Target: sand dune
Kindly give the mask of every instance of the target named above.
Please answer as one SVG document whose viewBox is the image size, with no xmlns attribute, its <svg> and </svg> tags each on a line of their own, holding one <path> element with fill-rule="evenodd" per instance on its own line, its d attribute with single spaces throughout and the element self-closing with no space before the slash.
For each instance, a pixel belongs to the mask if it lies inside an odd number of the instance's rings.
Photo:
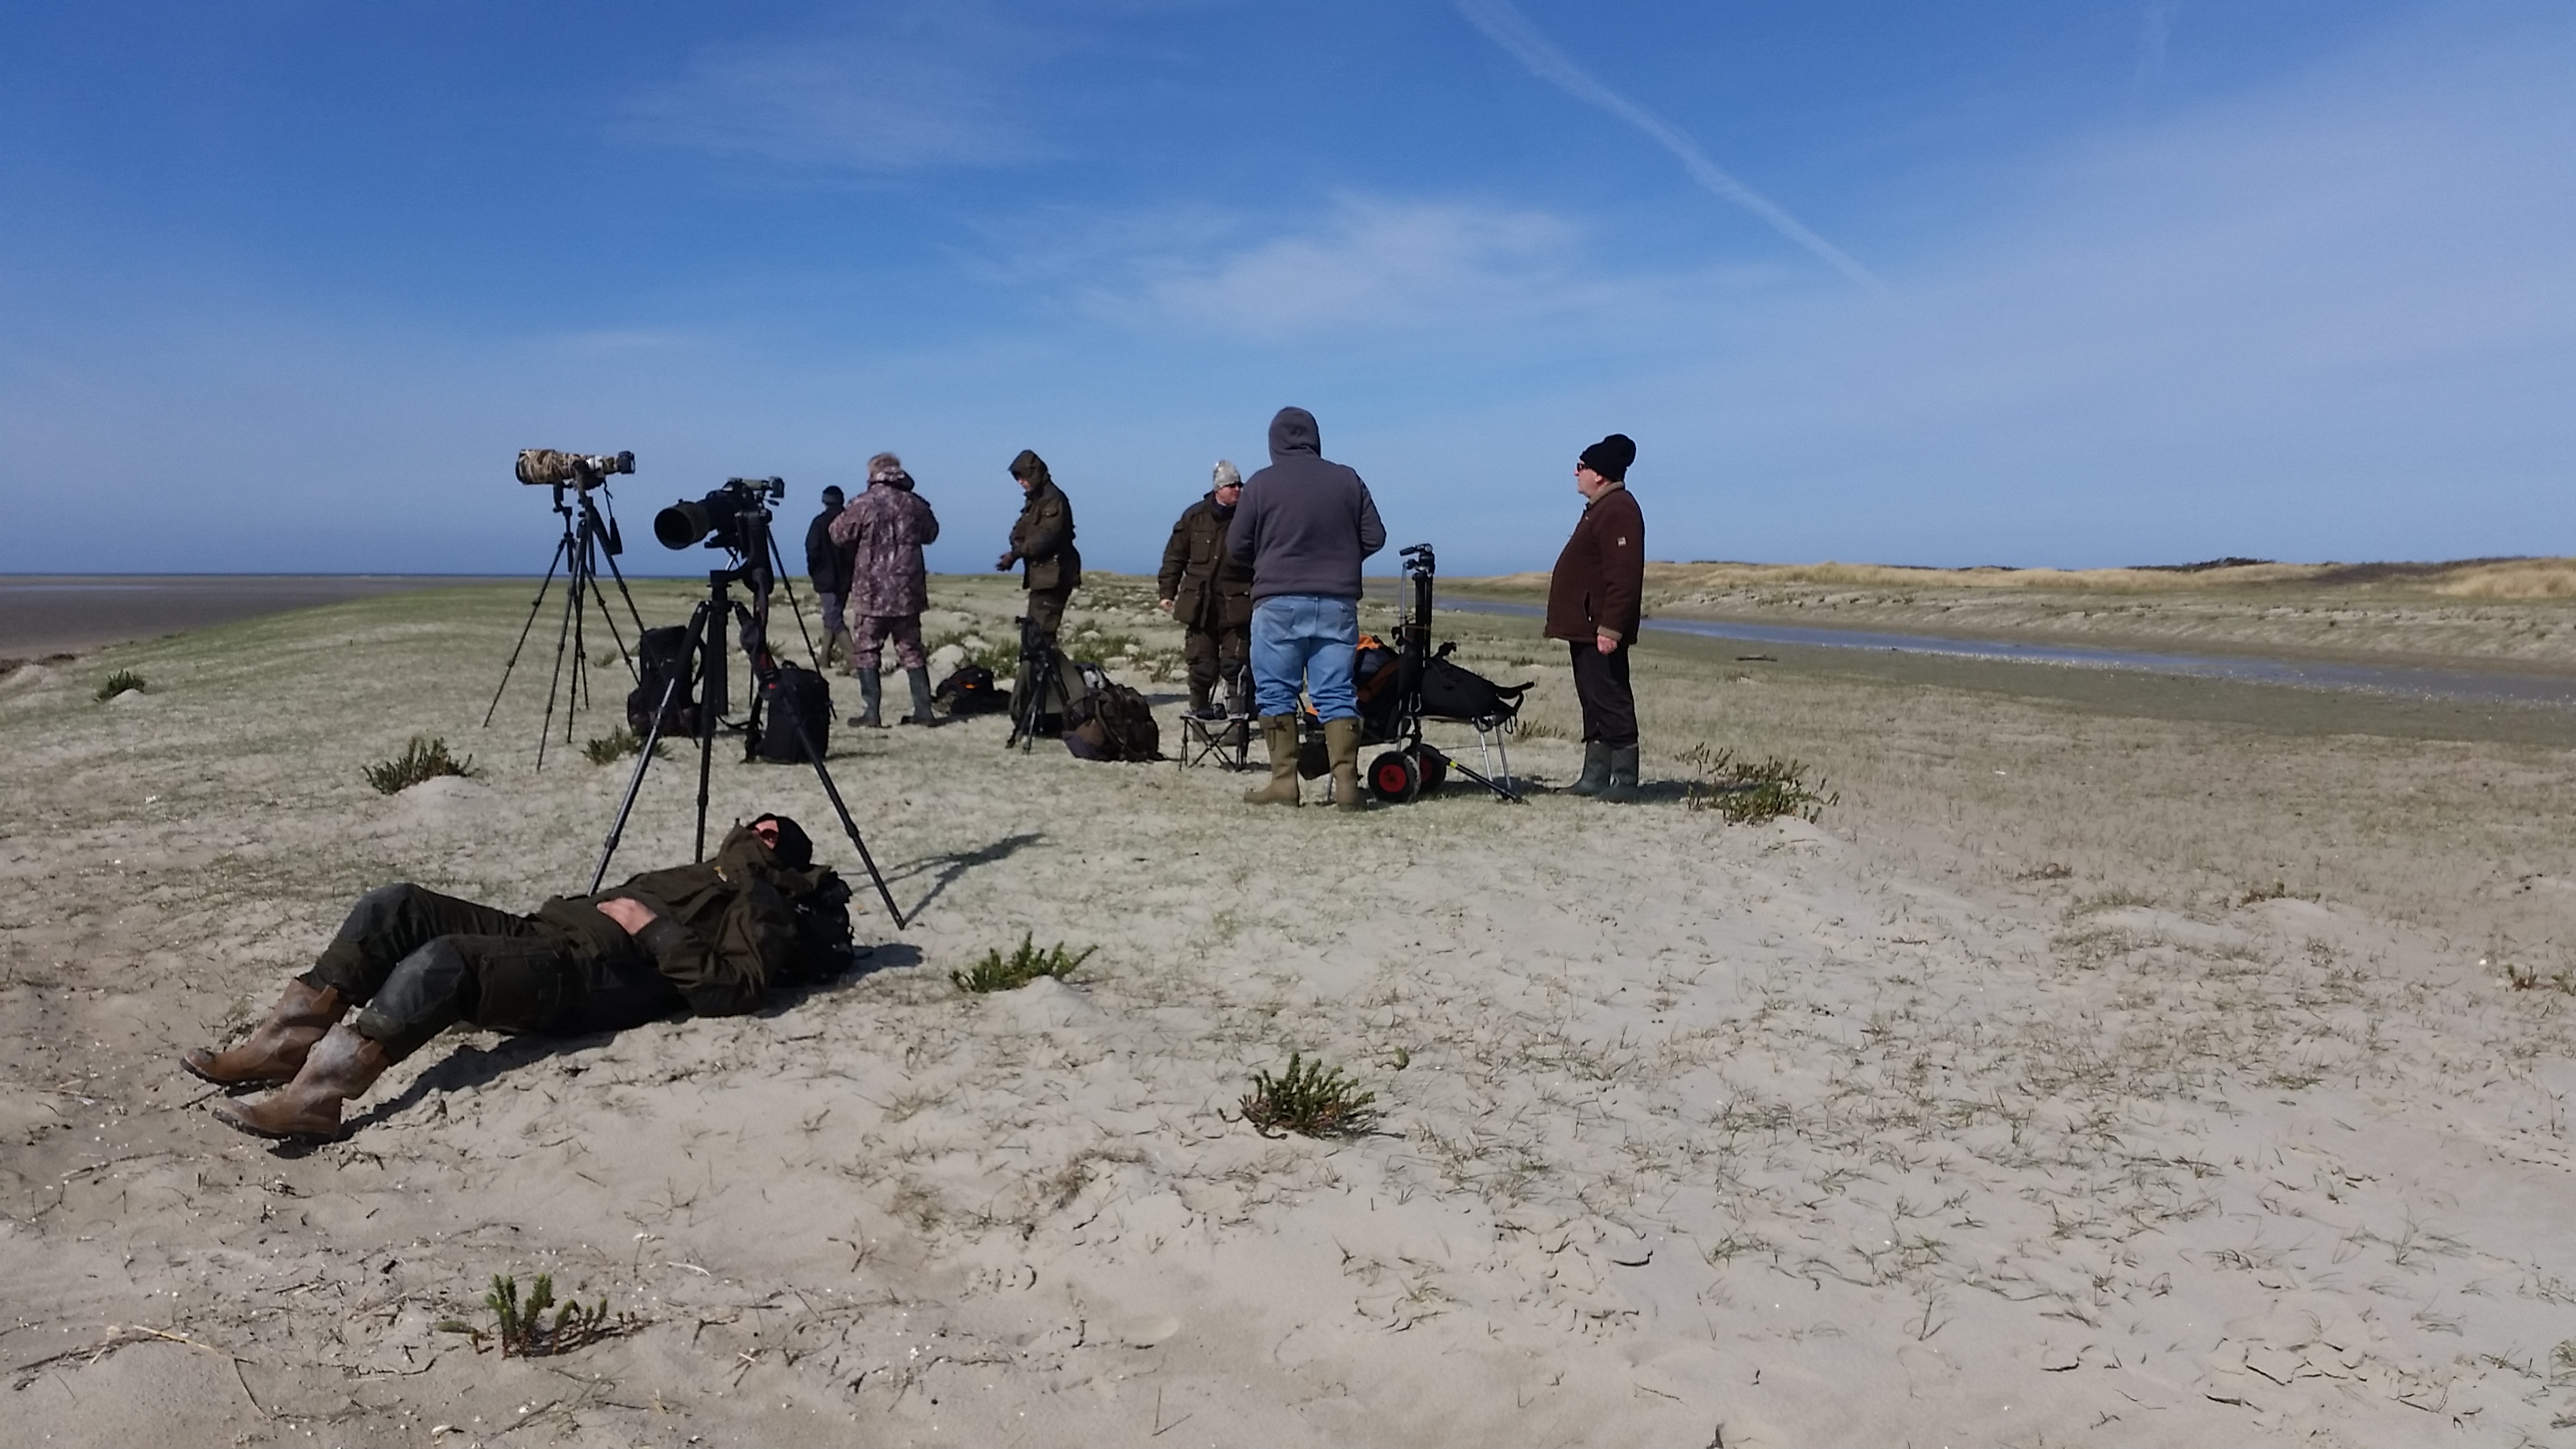
<svg viewBox="0 0 2576 1449">
<path fill-rule="evenodd" d="M 1638 664 L 1657 801 L 1625 809 L 1543 797 L 1515 808 L 1464 792 L 1362 818 L 1240 808 L 1223 773 L 1003 753 L 998 722 L 836 737 L 832 766 L 916 925 L 862 918 L 869 968 L 743 1019 L 665 1022 L 608 1039 L 441 1041 L 379 1084 L 345 1142 L 284 1153 L 217 1127 L 172 1055 L 258 1010 L 365 886 L 397 878 L 529 906 L 583 878 L 625 777 L 556 748 L 530 769 L 541 696 L 516 686 L 492 732 L 475 728 L 526 596 L 514 587 L 376 600 L 134 646 L 1 680 L 0 1020 L 11 1046 L 0 1164 L 0 1352 L 27 1441 L 746 1443 L 2413 1443 L 2548 1440 L 2576 1413 L 2576 1230 L 2565 1221 L 2576 1000 L 2568 751 L 2146 718 L 1958 689 L 1749 668 L 1651 646 Z M 1703 742 L 1808 759 L 1842 796 L 1820 821 L 1730 827 L 1681 803 L 1682 750 Z M 623 1316 L 613 1337 L 559 1358 L 503 1361 L 460 1334 L 492 1273 L 539 1273 Z M 1383 1130 L 1347 1144 L 1260 1137 L 1231 1115 L 1252 1073 L 1319 1052 L 1379 1094 Z M 1541 682 L 1514 761 L 1541 778 L 1572 773 L 1571 692 L 1556 654 L 1517 620 L 1443 620 L 1475 668 Z M 945 974 L 1026 934 L 1099 950 L 1073 981 L 968 997 Z M 656 766 L 620 858 L 633 869 L 686 856 L 693 760 Z M 1137 641 L 1127 672 L 1173 705 L 1153 671 L 1175 641 L 1132 583 L 1106 579 L 1076 619 Z M 485 773 L 382 798 L 357 778 L 414 733 L 442 734 Z M 718 820 L 776 807 L 829 819 L 811 774 L 718 760 Z M 939 580 L 932 632 L 998 629 L 1013 601 L 993 581 Z M 111 667 L 145 674 L 146 693 L 90 700 Z M 640 591 L 659 621 L 685 597 L 658 583 Z"/>
</svg>

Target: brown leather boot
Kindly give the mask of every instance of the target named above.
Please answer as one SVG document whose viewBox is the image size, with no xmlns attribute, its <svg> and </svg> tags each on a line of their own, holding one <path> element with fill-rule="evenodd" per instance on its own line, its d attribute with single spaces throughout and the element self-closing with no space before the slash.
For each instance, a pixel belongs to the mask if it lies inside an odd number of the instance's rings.
<svg viewBox="0 0 2576 1449">
<path fill-rule="evenodd" d="M 337 1025 L 312 1049 L 295 1079 L 256 1102 L 218 1101 L 209 1109 L 226 1124 L 253 1135 L 281 1139 L 334 1139 L 340 1135 L 342 1103 L 365 1092 L 392 1063 L 393 1057 L 382 1044 L 347 1025 Z"/>
<path fill-rule="evenodd" d="M 1296 718 L 1293 714 L 1261 716 L 1259 720 L 1269 755 L 1271 779 L 1267 785 L 1246 792 L 1242 798 L 1249 804 L 1275 804 L 1294 807 L 1300 804 L 1300 790 L 1297 769 L 1298 752 Z"/>
<path fill-rule="evenodd" d="M 1360 721 L 1355 718 L 1328 721 L 1324 726 L 1336 806 L 1347 811 L 1367 810 L 1369 803 L 1361 792 L 1358 771 L 1361 731 Z"/>
<path fill-rule="evenodd" d="M 298 979 L 291 981 L 268 1015 L 246 1038 L 226 1051 L 195 1047 L 182 1055 L 182 1068 L 205 1081 L 225 1086 L 282 1083 L 292 1080 L 304 1064 L 308 1050 L 350 1010 L 350 1002 L 334 987 L 315 988 Z"/>
</svg>

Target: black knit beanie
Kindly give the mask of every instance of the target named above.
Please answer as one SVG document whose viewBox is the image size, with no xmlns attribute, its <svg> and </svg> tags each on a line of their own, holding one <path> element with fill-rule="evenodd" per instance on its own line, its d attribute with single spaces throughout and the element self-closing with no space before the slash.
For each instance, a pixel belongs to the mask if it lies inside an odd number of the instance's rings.
<svg viewBox="0 0 2576 1449">
<path fill-rule="evenodd" d="M 1626 471 L 1636 458 L 1635 442 L 1623 434 L 1614 433 L 1583 451 L 1579 458 L 1581 464 L 1609 481 L 1624 482 Z"/>
<path fill-rule="evenodd" d="M 775 821 L 778 839 L 772 848 L 773 855 L 781 867 L 789 869 L 802 869 L 811 864 L 813 856 L 812 840 L 795 821 L 783 815 L 765 814 L 750 822 L 755 827 L 763 820 Z"/>
</svg>

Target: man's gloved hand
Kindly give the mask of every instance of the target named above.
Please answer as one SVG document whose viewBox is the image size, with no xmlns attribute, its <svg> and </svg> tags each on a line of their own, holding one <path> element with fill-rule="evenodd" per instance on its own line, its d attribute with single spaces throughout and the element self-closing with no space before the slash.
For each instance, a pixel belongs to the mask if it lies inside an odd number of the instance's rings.
<svg viewBox="0 0 2576 1449">
<path fill-rule="evenodd" d="M 995 571 L 1009 571 L 1018 560 L 1018 555 L 1013 551 L 1002 554 L 995 566 Z"/>
</svg>

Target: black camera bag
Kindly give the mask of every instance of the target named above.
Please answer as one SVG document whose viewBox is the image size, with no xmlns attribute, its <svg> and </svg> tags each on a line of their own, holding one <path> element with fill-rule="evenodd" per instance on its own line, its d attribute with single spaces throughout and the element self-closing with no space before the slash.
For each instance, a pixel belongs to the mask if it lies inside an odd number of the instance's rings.
<svg viewBox="0 0 2576 1449">
<path fill-rule="evenodd" d="M 640 683 L 627 697 L 628 726 L 640 738 L 651 731 L 655 706 L 669 688 L 671 701 L 664 711 L 660 729 L 665 736 L 693 737 L 698 727 L 698 711 L 689 685 L 690 647 L 687 629 L 677 625 L 644 630 L 638 641 L 637 658 Z"/>
<path fill-rule="evenodd" d="M 772 677 L 761 684 L 766 719 L 757 746 L 758 757 L 766 762 L 788 764 L 806 763 L 804 738 L 809 738 L 818 753 L 827 753 L 832 711 L 828 682 L 819 674 L 782 660 Z"/>
<path fill-rule="evenodd" d="M 1088 662 L 1075 665 L 1085 687 L 1083 694 L 1069 704 L 1063 736 L 1069 752 L 1082 759 L 1098 761 L 1154 761 L 1163 758 L 1159 749 L 1159 729 L 1147 700 L 1139 691 L 1111 680 L 1099 666 Z"/>
<path fill-rule="evenodd" d="M 944 706 L 953 718 L 1006 711 L 1009 706 L 1009 691 L 999 687 L 993 670 L 972 662 L 961 665 L 934 690 L 934 702 Z"/>
<path fill-rule="evenodd" d="M 1455 644 L 1443 644 L 1439 652 L 1427 661 L 1419 690 L 1424 717 L 1467 722 L 1487 729 L 1513 719 L 1534 681 L 1511 687 L 1499 686 L 1448 658 Z"/>
</svg>

